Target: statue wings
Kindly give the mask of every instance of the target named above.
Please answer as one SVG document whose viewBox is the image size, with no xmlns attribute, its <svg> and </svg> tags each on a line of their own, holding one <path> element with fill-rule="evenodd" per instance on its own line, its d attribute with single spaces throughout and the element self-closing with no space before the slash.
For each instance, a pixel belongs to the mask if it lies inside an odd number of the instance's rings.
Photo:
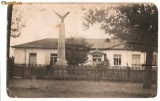
<svg viewBox="0 0 160 101">
<path fill-rule="evenodd" d="M 70 12 L 68 12 L 63 16 L 62 17 L 59 13 L 55 12 L 56 15 L 60 18 L 61 18 L 61 22 L 63 23 L 65 18 Z"/>
</svg>

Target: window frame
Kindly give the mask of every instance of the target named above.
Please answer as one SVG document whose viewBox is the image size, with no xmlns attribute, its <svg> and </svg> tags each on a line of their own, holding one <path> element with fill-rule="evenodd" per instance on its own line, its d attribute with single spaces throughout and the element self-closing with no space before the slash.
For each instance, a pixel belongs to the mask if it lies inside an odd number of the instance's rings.
<svg viewBox="0 0 160 101">
<path fill-rule="evenodd" d="M 92 56 L 92 62 L 94 63 L 91 63 L 95 65 L 102 62 L 102 60 L 103 54 L 99 53 L 93 53 Z"/>
<path fill-rule="evenodd" d="M 122 64 L 122 55 L 120 54 L 114 54 L 113 57 L 113 65 L 117 66 L 121 66 Z"/>
<path fill-rule="evenodd" d="M 132 66 L 140 66 L 141 62 L 141 55 L 139 54 L 132 54 Z M 134 58 L 136 61 L 137 62 L 137 61 L 139 58 L 139 63 L 138 63 L 133 63 Z M 138 57 L 138 58 L 137 58 L 137 57 Z"/>
<path fill-rule="evenodd" d="M 55 64 L 57 61 L 57 53 L 50 53 L 50 65 L 55 65 Z"/>
<path fill-rule="evenodd" d="M 35 52 L 33 53 L 29 53 L 29 65 L 34 65 L 32 66 L 37 65 L 37 53 Z M 30 61 L 34 61 L 30 59 L 32 58 L 30 57 L 35 56 L 35 63 L 33 62 Z M 34 55 L 33 56 L 33 54 L 34 54 Z"/>
<path fill-rule="evenodd" d="M 157 66 L 158 62 L 158 55 L 157 54 L 153 54 L 153 58 L 152 63 L 153 66 Z"/>
</svg>

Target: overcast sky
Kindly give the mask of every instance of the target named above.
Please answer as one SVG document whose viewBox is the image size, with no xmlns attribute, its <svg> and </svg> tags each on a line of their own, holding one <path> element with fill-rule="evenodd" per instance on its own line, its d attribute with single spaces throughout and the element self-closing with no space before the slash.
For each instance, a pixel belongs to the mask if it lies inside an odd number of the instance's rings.
<svg viewBox="0 0 160 101">
<path fill-rule="evenodd" d="M 84 10 L 85 7 L 85 9 L 96 8 L 102 8 L 103 6 L 107 7 L 114 6 L 113 4 L 109 5 L 111 4 L 52 4 L 48 3 L 50 4 L 23 4 L 19 6 L 15 5 L 13 10 L 15 10 L 15 8 L 18 8 L 16 13 L 13 14 L 13 18 L 20 15 L 22 16 L 22 18 L 21 22 L 25 24 L 26 27 L 23 28 L 19 31 L 23 34 L 19 35 L 21 36 L 16 38 L 11 38 L 11 46 L 36 40 L 47 38 L 58 38 L 59 30 L 56 26 L 57 25 L 61 22 L 61 21 L 55 13 L 55 11 L 62 15 L 63 15 L 68 12 L 70 12 L 70 13 L 65 19 L 65 37 L 75 36 L 79 36 L 87 38 L 104 38 L 102 39 L 109 37 L 108 35 L 103 32 L 105 31 L 100 29 L 100 24 L 96 24 L 89 29 L 85 31 L 82 25 L 84 12 L 88 10 Z"/>
</svg>

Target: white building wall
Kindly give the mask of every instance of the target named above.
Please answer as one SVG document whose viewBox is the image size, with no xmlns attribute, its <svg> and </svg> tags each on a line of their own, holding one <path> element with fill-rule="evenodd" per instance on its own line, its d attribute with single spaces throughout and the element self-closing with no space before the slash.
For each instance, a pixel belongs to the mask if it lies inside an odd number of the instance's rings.
<svg viewBox="0 0 160 101">
<path fill-rule="evenodd" d="M 50 64 L 50 54 L 53 53 L 57 53 L 57 49 L 28 49 L 16 48 L 15 51 L 15 63 L 18 64 L 29 64 L 29 53 L 36 53 L 37 55 L 37 64 Z M 114 54 L 121 54 L 121 66 L 127 66 L 127 62 L 130 67 L 132 64 L 132 54 L 140 54 L 140 64 L 144 64 L 145 62 L 145 53 L 133 51 L 119 50 L 106 50 L 104 51 L 100 51 L 105 54 L 106 54 L 107 57 L 112 67 L 113 65 L 114 67 Z M 92 60 L 92 55 L 88 55 L 88 60 L 85 65 L 92 65 L 93 59 Z M 102 61 L 104 61 L 104 55 L 102 58 Z M 25 57 L 26 55 L 26 59 Z"/>
<path fill-rule="evenodd" d="M 15 63 L 18 64 L 29 64 L 29 54 L 32 53 L 36 53 L 37 55 L 37 60 L 36 58 L 37 64 L 50 64 L 50 54 L 53 53 L 57 53 L 57 50 L 55 49 L 26 49 L 16 48 L 15 51 Z M 26 60 L 25 57 L 25 53 L 26 55 Z"/>
<path fill-rule="evenodd" d="M 145 62 L 145 53 L 133 51 L 121 50 L 106 50 L 108 51 L 104 51 L 102 52 L 106 53 L 108 59 L 109 59 L 111 66 L 114 66 L 114 54 L 121 54 L 121 66 L 127 66 L 127 62 L 128 64 L 128 66 L 132 66 L 132 54 L 139 54 L 140 56 L 140 64 L 144 64 Z"/>
<path fill-rule="evenodd" d="M 92 56 L 90 55 L 88 55 L 88 59 L 85 64 L 86 65 L 91 65 L 92 63 Z"/>
<path fill-rule="evenodd" d="M 14 52 L 15 59 L 14 57 L 14 62 L 18 64 L 24 64 L 25 62 L 25 53 L 24 49 L 20 49 L 16 48 L 15 52 L 14 50 L 15 54 Z"/>
<path fill-rule="evenodd" d="M 121 66 L 127 66 L 127 62 L 128 64 L 128 66 L 132 66 L 132 54 L 140 54 L 140 64 L 144 64 L 145 62 L 145 60 L 146 56 L 145 58 L 145 53 L 133 51 L 121 50 L 106 50 L 104 51 L 100 51 L 105 54 L 106 54 L 107 57 L 109 61 L 111 66 L 114 66 L 114 54 L 120 54 L 121 56 Z M 88 61 L 90 61 L 85 65 L 92 65 L 93 59 L 92 60 L 92 55 L 88 55 L 89 59 Z M 102 58 L 102 61 L 104 61 L 104 55 Z M 93 52 L 92 50 L 91 52 Z"/>
</svg>

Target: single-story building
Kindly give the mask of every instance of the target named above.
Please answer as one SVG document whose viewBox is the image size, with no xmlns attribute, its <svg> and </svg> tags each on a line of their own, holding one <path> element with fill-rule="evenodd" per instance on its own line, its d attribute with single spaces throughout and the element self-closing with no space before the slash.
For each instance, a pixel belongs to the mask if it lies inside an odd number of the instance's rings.
<svg viewBox="0 0 160 101">
<path fill-rule="evenodd" d="M 146 53 L 142 52 L 127 50 L 124 45 L 120 40 L 116 39 L 86 39 L 87 42 L 93 44 L 89 56 L 88 54 L 88 59 L 84 65 L 95 65 L 104 61 L 105 57 L 108 59 L 111 66 L 138 66 L 144 64 L 145 64 L 146 57 Z M 48 38 L 40 40 L 39 40 L 22 44 L 18 45 L 12 46 L 12 48 L 15 48 L 14 57 L 14 63 L 17 64 L 32 64 L 51 65 L 55 65 L 55 63 L 57 60 L 57 55 L 58 39 L 54 38 Z M 156 65 L 157 65 L 157 53 L 154 53 L 153 64 Z"/>
</svg>

